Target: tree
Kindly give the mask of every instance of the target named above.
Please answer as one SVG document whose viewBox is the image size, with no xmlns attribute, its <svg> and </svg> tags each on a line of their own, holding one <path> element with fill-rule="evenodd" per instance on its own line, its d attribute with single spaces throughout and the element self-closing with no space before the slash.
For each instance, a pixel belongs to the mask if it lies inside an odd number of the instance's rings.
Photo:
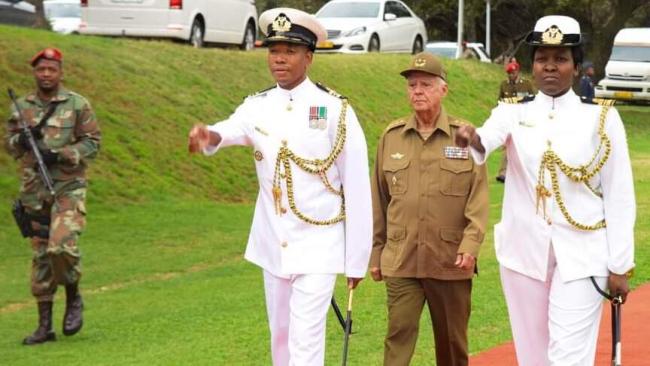
<svg viewBox="0 0 650 366">
<path fill-rule="evenodd" d="M 25 0 L 29 3 L 35 6 L 36 15 L 36 19 L 34 24 L 32 25 L 36 28 L 46 28 L 46 29 L 50 27 L 49 23 L 45 17 L 44 11 L 43 0 Z"/>
<path fill-rule="evenodd" d="M 597 77 L 604 77 L 604 68 L 610 55 L 616 33 L 622 28 L 640 26 L 650 26 L 650 3 L 646 0 L 563 0 L 558 2 L 558 10 L 563 13 L 575 17 L 580 23 L 582 32 L 585 36 L 585 46 L 586 54 L 594 64 Z"/>
</svg>

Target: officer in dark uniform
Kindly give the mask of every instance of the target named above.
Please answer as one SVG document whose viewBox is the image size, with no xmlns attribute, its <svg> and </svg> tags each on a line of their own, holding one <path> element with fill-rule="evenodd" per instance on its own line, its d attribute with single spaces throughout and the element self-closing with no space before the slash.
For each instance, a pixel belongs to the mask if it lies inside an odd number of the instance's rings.
<svg viewBox="0 0 650 366">
<path fill-rule="evenodd" d="M 580 95 L 585 98 L 591 99 L 595 97 L 594 83 L 592 78 L 594 74 L 594 68 L 593 63 L 589 61 L 585 61 L 582 65 L 583 75 L 580 81 Z"/>
</svg>

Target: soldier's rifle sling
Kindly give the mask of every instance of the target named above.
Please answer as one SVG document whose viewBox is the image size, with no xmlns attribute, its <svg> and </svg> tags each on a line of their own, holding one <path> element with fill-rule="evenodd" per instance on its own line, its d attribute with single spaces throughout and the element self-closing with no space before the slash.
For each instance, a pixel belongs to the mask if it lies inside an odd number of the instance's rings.
<svg viewBox="0 0 650 366">
<path fill-rule="evenodd" d="M 38 169 L 40 175 L 47 189 L 53 197 L 55 193 L 53 181 L 44 162 L 40 151 L 37 146 L 34 136 L 24 117 L 13 90 L 8 87 L 8 94 L 14 105 L 19 116 L 19 126 L 27 138 L 32 152 L 37 161 Z M 51 112 L 46 114 L 52 115 L 53 108 L 49 108 Z"/>
</svg>

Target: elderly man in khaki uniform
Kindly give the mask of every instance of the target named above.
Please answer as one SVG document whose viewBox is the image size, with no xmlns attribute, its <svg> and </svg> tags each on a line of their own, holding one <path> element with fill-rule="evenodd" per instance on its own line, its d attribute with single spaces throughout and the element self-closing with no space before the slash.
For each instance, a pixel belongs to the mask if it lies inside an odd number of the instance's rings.
<svg viewBox="0 0 650 366">
<path fill-rule="evenodd" d="M 372 182 L 374 229 L 373 247 L 370 263 L 370 273 L 375 281 L 386 281 L 388 309 L 388 329 L 385 341 L 384 365 L 396 366 L 409 364 L 417 341 L 419 321 L 425 300 L 429 308 L 434 332 L 437 364 L 448 366 L 468 365 L 467 329 L 471 306 L 472 277 L 476 270 L 476 261 L 488 220 L 488 193 L 485 166 L 475 164 L 467 150 L 453 145 L 457 128 L 466 122 L 447 114 L 441 104 L 448 90 L 445 71 L 439 59 L 430 54 L 421 53 L 413 57 L 409 67 L 401 73 L 407 80 L 408 97 L 414 114 L 391 123 L 379 141 Z"/>
</svg>

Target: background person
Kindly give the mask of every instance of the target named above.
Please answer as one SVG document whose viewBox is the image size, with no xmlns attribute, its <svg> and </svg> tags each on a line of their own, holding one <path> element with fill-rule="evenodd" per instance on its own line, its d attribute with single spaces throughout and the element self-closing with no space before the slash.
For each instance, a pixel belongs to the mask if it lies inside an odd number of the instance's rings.
<svg viewBox="0 0 650 366">
<path fill-rule="evenodd" d="M 501 82 L 499 94 L 499 99 L 510 98 L 521 98 L 534 95 L 535 91 L 530 81 L 520 77 L 520 66 L 512 56 L 510 63 L 506 65 L 505 70 L 508 76 L 506 80 Z M 501 183 L 505 182 L 507 166 L 507 152 L 504 147 L 502 154 L 502 158 L 496 180 Z"/>
<path fill-rule="evenodd" d="M 472 59 L 477 60 L 478 58 L 476 52 L 469 47 L 466 41 L 461 42 L 462 49 L 461 47 L 461 58 L 464 59 Z"/>
<path fill-rule="evenodd" d="M 19 116 L 14 106 L 8 122 L 6 145 L 8 152 L 15 158 L 20 160 L 21 177 L 20 201 L 31 224 L 32 232 L 30 236 L 33 251 L 31 281 L 31 291 L 37 302 L 39 317 L 38 326 L 34 333 L 23 340 L 23 344 L 30 345 L 56 340 L 52 324 L 53 299 L 58 285 L 64 285 L 66 294 L 66 306 L 63 325 L 63 333 L 68 336 L 77 333 L 82 327 L 83 302 L 78 287 L 81 275 L 79 250 L 77 241 L 86 224 L 86 192 L 87 186 L 86 173 L 87 165 L 98 153 L 101 136 L 96 116 L 87 100 L 80 95 L 65 89 L 61 83 L 63 76 L 63 54 L 56 48 L 46 48 L 35 55 L 30 62 L 36 82 L 36 91 L 17 101 L 36 141 L 54 183 L 55 195 L 51 196 L 36 170 L 36 158 L 32 152 L 25 133 L 20 130 Z"/>
<path fill-rule="evenodd" d="M 547 16 L 539 19 L 526 41 L 532 46 L 533 76 L 539 92 L 535 97 L 509 104 L 500 103 L 482 127 L 476 130 L 470 126 L 463 126 L 456 135 L 459 146 L 470 144 L 472 153 L 480 163 L 484 163 L 489 153 L 505 143 L 510 154 L 501 221 L 494 227 L 496 252 L 500 267 L 502 285 L 506 299 L 519 365 L 593 365 L 603 299 L 593 286 L 590 277 L 594 278 L 600 287 L 608 286 L 611 294 L 626 298 L 629 291 L 626 274 L 633 268 L 635 203 L 632 172 L 623 124 L 617 111 L 607 102 L 596 104 L 590 100 L 581 100 L 571 89 L 583 56 L 580 26 L 574 19 L 564 16 Z"/>
<path fill-rule="evenodd" d="M 313 16 L 295 9 L 279 8 L 266 11 L 260 17 L 259 23 L 266 36 L 264 43 L 268 46 L 268 67 L 278 85 L 247 98 L 228 119 L 210 126 L 195 125 L 189 133 L 189 150 L 210 155 L 224 147 L 235 145 L 253 146 L 255 162 L 260 188 L 245 258 L 263 269 L 267 310 L 271 335 L 273 365 L 323 365 L 324 357 L 326 316 L 334 288 L 337 273 L 346 273 L 349 288 L 354 288 L 365 275 L 371 248 L 371 222 L 372 212 L 366 143 L 363 132 L 347 99 L 309 79 L 306 74 L 312 62 L 317 41 L 326 39 L 326 30 Z"/>
<path fill-rule="evenodd" d="M 580 80 L 580 95 L 585 98 L 591 99 L 595 97 L 594 81 L 593 80 L 594 72 L 594 68 L 593 63 L 589 61 L 585 61 L 582 65 L 582 72 L 583 74 Z"/>
<path fill-rule="evenodd" d="M 428 305 L 434 332 L 437 365 L 468 365 L 467 328 L 470 314 L 472 281 L 480 246 L 484 236 L 488 218 L 488 191 L 485 165 L 476 165 L 467 150 L 454 146 L 454 136 L 459 126 L 467 122 L 447 114 L 441 103 L 447 92 L 446 73 L 439 59 L 428 53 L 421 53 L 413 57 L 408 68 L 400 74 L 406 78 L 408 97 L 414 114 L 391 123 L 379 141 L 372 183 L 374 228 L 373 249 L 369 269 L 374 280 L 386 282 L 388 313 L 388 329 L 384 344 L 384 366 L 409 365 L 416 344 L 420 318 L 424 303 Z"/>
</svg>

